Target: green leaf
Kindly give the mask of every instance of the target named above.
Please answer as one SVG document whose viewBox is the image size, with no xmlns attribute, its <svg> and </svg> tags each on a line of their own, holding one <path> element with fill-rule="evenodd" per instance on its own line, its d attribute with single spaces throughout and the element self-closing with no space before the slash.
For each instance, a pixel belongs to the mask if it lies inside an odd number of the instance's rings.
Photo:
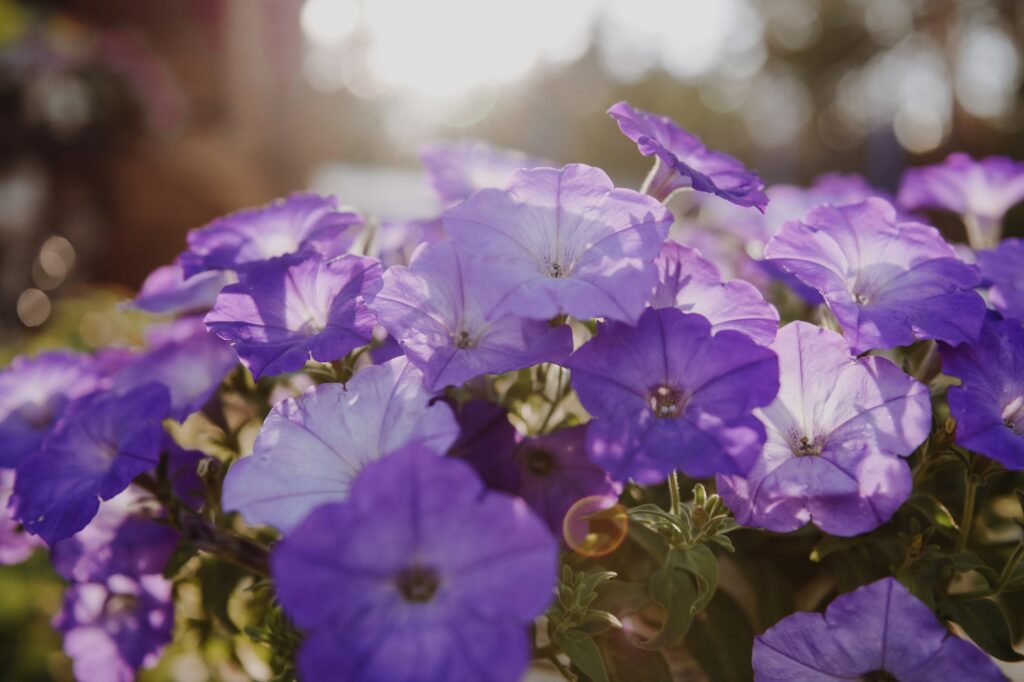
<svg viewBox="0 0 1024 682">
<path fill-rule="evenodd" d="M 697 660 L 708 680 L 728 680 L 732 682 L 746 682 L 753 679 L 751 666 L 752 646 L 755 634 L 753 627 L 741 607 L 726 592 L 718 592 L 705 611 L 695 617 L 693 625 L 685 640 L 685 647 Z"/>
<path fill-rule="evenodd" d="M 709 602 L 717 589 L 718 579 L 718 562 L 709 548 L 703 544 L 690 549 L 676 547 L 669 552 L 663 565 L 652 574 L 648 587 L 650 600 L 660 606 L 664 615 L 662 627 L 654 637 L 640 644 L 644 649 L 659 649 L 669 647 L 681 641 L 689 629 L 694 615 L 700 612 Z"/>
<path fill-rule="evenodd" d="M 567 655 L 574 666 L 587 676 L 591 682 L 610 682 L 600 650 L 593 638 L 588 634 L 575 630 L 569 630 L 560 634 L 555 640 L 560 649 Z"/>
<path fill-rule="evenodd" d="M 1001 660 L 1010 662 L 1024 660 L 1024 656 L 1013 649 L 1011 633 L 1004 613 L 995 601 L 984 599 L 968 600 L 947 596 L 941 601 L 942 611 L 958 624 L 975 643 L 991 655 Z"/>
<path fill-rule="evenodd" d="M 965 573 L 971 571 L 975 571 L 984 577 L 989 586 L 994 586 L 998 580 L 998 573 L 990 567 L 978 556 L 970 552 L 962 552 L 953 556 L 952 560 L 955 570 L 959 573 Z"/>
<path fill-rule="evenodd" d="M 917 492 L 910 496 L 907 501 L 907 504 L 921 512 L 927 518 L 939 527 L 952 530 L 960 530 L 952 514 L 946 506 L 931 494 Z"/>
</svg>

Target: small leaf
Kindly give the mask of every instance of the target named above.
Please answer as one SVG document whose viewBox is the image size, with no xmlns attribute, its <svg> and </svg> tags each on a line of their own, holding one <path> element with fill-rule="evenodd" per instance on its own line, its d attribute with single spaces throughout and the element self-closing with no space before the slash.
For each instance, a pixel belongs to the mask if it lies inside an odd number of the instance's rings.
<svg viewBox="0 0 1024 682">
<path fill-rule="evenodd" d="M 975 643 L 991 655 L 1001 660 L 1010 662 L 1024 660 L 1024 656 L 1013 649 L 1011 633 L 1004 613 L 995 601 L 984 599 L 969 600 L 946 596 L 941 603 L 943 612 L 958 624 Z"/>
<path fill-rule="evenodd" d="M 575 630 L 569 630 L 560 634 L 555 640 L 560 649 L 568 656 L 573 665 L 586 675 L 591 682 L 610 682 L 600 650 L 591 635 Z"/>
<path fill-rule="evenodd" d="M 946 506 L 935 497 L 925 493 L 914 493 L 907 501 L 908 504 L 918 510 L 939 527 L 954 530 L 960 530 L 952 514 Z"/>
<path fill-rule="evenodd" d="M 693 616 L 704 608 L 713 596 L 718 584 L 718 562 L 709 548 L 703 544 L 690 549 L 676 547 L 670 551 L 665 562 L 651 577 L 648 588 L 651 600 L 660 606 L 664 615 L 662 627 L 654 637 L 640 644 L 643 648 L 654 649 L 666 648 L 679 642 L 690 628 Z"/>
<path fill-rule="evenodd" d="M 607 611 L 595 611 L 588 612 L 584 621 L 576 629 L 589 635 L 596 635 L 601 634 L 613 628 L 622 629 L 622 624 L 617 617 Z"/>
<path fill-rule="evenodd" d="M 998 580 L 998 575 L 996 571 L 990 567 L 980 558 L 976 555 L 970 552 L 962 552 L 953 556 L 952 560 L 955 570 L 959 573 L 965 573 L 971 571 L 975 571 L 984 577 L 990 587 L 995 585 Z"/>
</svg>

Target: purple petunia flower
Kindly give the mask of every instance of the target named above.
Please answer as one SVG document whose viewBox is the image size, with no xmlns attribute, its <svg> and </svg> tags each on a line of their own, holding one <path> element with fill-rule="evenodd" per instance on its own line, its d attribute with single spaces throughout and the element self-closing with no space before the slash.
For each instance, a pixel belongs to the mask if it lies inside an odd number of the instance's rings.
<svg viewBox="0 0 1024 682">
<path fill-rule="evenodd" d="M 272 570 L 279 599 L 287 614 L 308 633 L 297 658 L 300 677 L 309 681 L 346 679 L 355 682 L 375 680 L 488 680 L 499 682 L 519 680 L 530 662 L 529 624 L 546 609 L 555 585 L 558 551 L 556 540 L 522 500 L 500 493 L 486 491 L 468 464 L 411 445 L 368 466 L 355 481 L 348 501 L 319 507 L 278 545 L 272 556 Z"/>
<path fill-rule="evenodd" d="M 977 260 L 986 284 L 990 285 L 988 292 L 988 300 L 1003 316 L 1024 321 L 1024 240 L 1013 238 L 1003 240 L 995 249 L 976 252 Z"/>
<path fill-rule="evenodd" d="M 133 355 L 127 363 L 113 375 L 114 389 L 121 393 L 154 382 L 162 383 L 170 392 L 171 410 L 168 416 L 182 422 L 191 414 L 202 408 L 217 390 L 227 373 L 237 365 L 237 358 L 229 346 L 208 331 L 199 318 L 191 317 L 179 319 L 164 325 L 155 325 L 146 331 L 150 346 L 143 352 Z"/>
<path fill-rule="evenodd" d="M 931 680 L 970 680 L 978 682 L 998 681 L 1006 679 L 991 659 L 974 645 L 951 634 L 930 609 L 893 578 L 884 578 L 838 597 L 830 603 L 824 614 L 800 612 L 784 618 L 755 639 L 753 654 L 754 679 L 758 682 L 817 682 L 827 680 L 899 680 L 903 682 L 925 682 Z"/>
<path fill-rule="evenodd" d="M 104 369 L 96 359 L 87 355 L 63 351 L 50 351 L 31 357 L 17 357 L 0 375 L 0 450 L 0 468 L 16 468 L 28 457 L 39 450 L 44 440 L 71 401 L 103 388 L 106 383 Z"/>
<path fill-rule="evenodd" d="M 14 498 L 18 518 L 28 531 L 38 535 L 51 545 L 81 530 L 96 515 L 100 500 L 109 500 L 125 489 L 136 476 L 158 464 L 163 434 L 161 420 L 168 415 L 170 399 L 167 388 L 156 382 L 123 393 L 103 392 L 79 400 L 47 439 L 42 450 L 28 458 L 18 469 Z"/>
<path fill-rule="evenodd" d="M 395 265 L 407 265 L 418 247 L 425 243 L 430 244 L 442 241 L 446 238 L 441 217 L 425 219 L 399 219 L 381 220 L 374 237 L 376 253 L 385 269 Z"/>
<path fill-rule="evenodd" d="M 420 158 L 427 172 L 430 183 L 445 205 L 451 205 L 467 198 L 477 190 L 487 188 L 503 188 L 514 171 L 524 168 L 546 167 L 554 165 L 545 160 L 528 156 L 520 151 L 495 148 L 481 142 L 467 141 L 454 143 L 440 143 L 426 146 L 420 153 Z"/>
<path fill-rule="evenodd" d="M 957 421 L 955 439 L 960 445 L 997 460 L 1010 469 L 1024 469 L 1024 331 L 1019 320 L 1001 320 L 993 313 L 986 318 L 979 341 L 954 347 L 940 344 L 944 373 L 961 379 L 961 385 L 950 387 L 947 394 L 951 414 Z"/>
<path fill-rule="evenodd" d="M 710 322 L 702 316 L 669 308 L 646 311 L 635 328 L 618 322 L 601 326 L 596 337 L 582 346 L 566 363 L 582 404 L 594 418 L 588 426 L 587 445 L 590 458 L 609 472 L 616 481 L 632 478 L 643 484 L 661 481 L 676 468 L 695 478 L 720 473 L 745 473 L 753 463 L 765 438 L 764 426 L 752 415 L 753 408 L 770 404 L 779 389 L 778 360 L 773 352 L 760 346 L 740 332 L 726 330 L 713 334 Z"/>
<path fill-rule="evenodd" d="M 958 214 L 963 218 L 971 245 L 976 248 L 992 247 L 998 243 L 1002 230 L 1002 221 L 1007 211 L 1024 199 L 1024 164 L 1005 157 L 990 157 L 977 161 L 962 153 L 953 153 L 940 164 L 907 170 L 902 180 L 898 198 L 899 204 L 908 209 L 930 208 L 950 211 Z"/>
<path fill-rule="evenodd" d="M 832 535 L 851 536 L 871 530 L 889 520 L 911 491 L 911 471 L 902 457 L 908 456 L 927 436 L 931 427 L 931 405 L 928 388 L 902 372 L 896 365 L 878 356 L 854 359 L 841 335 L 798 320 L 783 327 L 771 347 L 778 355 L 780 366 L 780 389 L 774 403 L 755 412 L 767 428 L 767 442 L 752 469 L 745 475 L 719 475 L 718 490 L 740 524 L 781 532 L 794 531 L 809 521 Z"/>
<path fill-rule="evenodd" d="M 189 249 L 180 256 L 179 261 L 187 278 L 208 270 L 245 270 L 252 264 L 294 254 L 305 256 L 315 253 L 328 258 L 344 254 L 353 241 L 362 221 L 357 212 L 338 210 L 336 198 L 297 193 L 262 207 L 238 211 L 188 233 Z"/>
<path fill-rule="evenodd" d="M 635 323 L 656 280 L 653 262 L 672 222 L 672 215 L 655 200 L 630 190 L 615 188 L 605 173 L 597 168 L 576 164 L 557 169 L 541 168 L 514 172 L 506 189 L 483 189 L 445 213 L 443 221 L 461 256 L 475 263 L 486 277 L 475 283 L 489 319 L 512 313 L 535 319 L 548 319 L 562 313 L 582 319 L 602 317 Z"/>
<path fill-rule="evenodd" d="M 155 314 L 181 314 L 206 311 L 212 306 L 220 290 L 235 279 L 230 272 L 211 271 L 198 274 L 186 280 L 182 266 L 177 262 L 171 265 L 162 266 L 152 271 L 143 283 L 136 297 L 127 303 L 127 307 Z"/>
<path fill-rule="evenodd" d="M 208 329 L 235 347 L 239 357 L 256 378 L 298 370 L 310 359 L 326 362 L 342 359 L 351 351 L 371 341 L 375 319 L 362 299 L 381 285 L 381 264 L 374 259 L 349 255 L 326 261 L 315 257 L 299 262 L 276 261 L 252 267 L 244 274 L 240 283 L 226 287 L 218 297 L 215 306 L 205 318 Z"/>
<path fill-rule="evenodd" d="M 894 207 L 882 200 L 874 198 L 842 206 L 820 206 L 812 209 L 802 221 L 787 221 L 765 248 L 765 256 L 819 291 L 843 329 L 844 336 L 855 353 L 912 344 L 916 339 L 936 339 L 955 344 L 976 338 L 985 314 L 984 301 L 971 289 L 981 281 L 976 267 L 961 262 L 935 228 L 921 224 L 898 222 Z"/>
<path fill-rule="evenodd" d="M 25 532 L 14 518 L 15 510 L 9 508 L 10 497 L 14 486 L 15 474 L 13 470 L 0 469 L 0 565 L 15 564 L 26 560 L 32 553 L 36 547 L 44 545 L 37 537 Z"/>
<path fill-rule="evenodd" d="M 174 623 L 173 584 L 158 574 L 135 577 L 117 574 L 103 581 L 73 584 L 66 590 L 63 609 L 53 619 L 53 626 L 64 635 L 64 650 L 72 660 L 75 679 L 81 682 L 132 682 L 138 669 L 155 665 L 163 648 L 172 639 Z"/>
<path fill-rule="evenodd" d="M 757 174 L 749 170 L 738 160 L 727 154 L 707 149 L 698 138 L 679 127 L 670 118 L 649 113 L 635 108 L 623 101 L 612 106 L 608 112 L 616 121 L 622 133 L 635 142 L 643 156 L 656 156 L 656 165 L 645 184 L 648 194 L 663 202 L 676 190 L 686 188 L 713 194 L 739 206 L 754 207 L 763 212 L 768 203 L 763 184 Z"/>
<path fill-rule="evenodd" d="M 226 476 L 223 491 L 224 509 L 240 511 L 250 524 L 269 524 L 287 533 L 317 505 L 345 499 L 352 479 L 368 463 L 408 443 L 418 443 L 438 453 L 444 453 L 457 437 L 458 428 L 449 406 L 442 402 L 432 403 L 432 394 L 425 389 L 422 373 L 404 359 L 396 359 L 381 365 L 369 366 L 357 373 L 346 385 L 331 383 L 316 386 L 297 398 L 279 402 L 269 414 L 255 442 L 252 455 L 236 462 Z"/>
<path fill-rule="evenodd" d="M 457 385 L 482 374 L 496 374 L 527 367 L 544 362 L 562 362 L 572 353 L 572 333 L 567 324 L 551 328 L 546 321 L 527 319 L 513 314 L 495 315 L 490 321 L 485 317 L 480 284 L 486 280 L 486 274 L 475 268 L 472 259 L 460 258 L 451 241 L 426 246 L 419 250 L 408 267 L 400 266 L 392 267 L 385 273 L 383 286 L 368 304 L 380 322 L 400 344 L 409 360 L 423 371 L 428 389 L 437 390 L 447 385 Z"/>
<path fill-rule="evenodd" d="M 743 280 L 724 282 L 718 269 L 714 264 L 703 258 L 698 250 L 667 240 L 654 264 L 658 267 L 659 279 L 650 303 L 653 308 L 675 307 L 685 312 L 699 313 L 711 322 L 713 332 L 730 329 L 744 333 L 761 345 L 768 345 L 775 337 L 779 319 L 777 310 L 766 301 L 755 286 Z"/>
</svg>

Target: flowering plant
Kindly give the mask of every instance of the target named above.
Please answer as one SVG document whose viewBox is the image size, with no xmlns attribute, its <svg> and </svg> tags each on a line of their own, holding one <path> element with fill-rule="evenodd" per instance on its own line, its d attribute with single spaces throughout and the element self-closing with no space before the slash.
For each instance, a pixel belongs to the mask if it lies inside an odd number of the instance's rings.
<svg viewBox="0 0 1024 682">
<path fill-rule="evenodd" d="M 827 176 L 810 188 L 768 187 L 737 159 L 708 148 L 672 121 L 619 103 L 608 112 L 655 167 L 639 192 L 617 187 L 602 170 L 577 163 L 558 168 L 524 155 L 477 145 L 433 146 L 424 158 L 444 213 L 413 221 L 366 219 L 331 198 L 302 194 L 228 216 L 192 232 L 178 261 L 154 272 L 130 306 L 153 314 L 145 346 L 18 357 L 0 376 L 0 562 L 20 562 L 42 544 L 69 587 L 54 621 L 81 681 L 131 680 L 177 638 L 255 642 L 265 678 L 309 680 L 519 680 L 532 665 L 571 680 L 659 682 L 692 673 L 711 680 L 1003 679 L 996 660 L 1016 662 L 1024 573 L 1020 485 L 1024 459 L 1024 245 L 1001 237 L 1003 213 L 1024 196 L 1024 166 L 1005 159 L 972 160 L 964 155 L 907 174 L 895 204 L 858 177 Z M 960 213 L 972 244 L 955 248 L 917 211 L 925 207 Z"/>
</svg>

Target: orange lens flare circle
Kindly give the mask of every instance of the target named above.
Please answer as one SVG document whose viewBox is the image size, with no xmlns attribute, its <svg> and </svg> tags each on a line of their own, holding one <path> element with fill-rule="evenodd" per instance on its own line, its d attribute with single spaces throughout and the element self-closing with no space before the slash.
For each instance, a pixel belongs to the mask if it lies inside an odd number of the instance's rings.
<svg viewBox="0 0 1024 682">
<path fill-rule="evenodd" d="M 598 557 L 612 553 L 622 544 L 626 537 L 628 526 L 627 510 L 619 503 L 615 497 L 595 495 L 582 498 L 572 505 L 563 519 L 563 536 L 568 546 L 578 554 L 589 557 Z"/>
</svg>

